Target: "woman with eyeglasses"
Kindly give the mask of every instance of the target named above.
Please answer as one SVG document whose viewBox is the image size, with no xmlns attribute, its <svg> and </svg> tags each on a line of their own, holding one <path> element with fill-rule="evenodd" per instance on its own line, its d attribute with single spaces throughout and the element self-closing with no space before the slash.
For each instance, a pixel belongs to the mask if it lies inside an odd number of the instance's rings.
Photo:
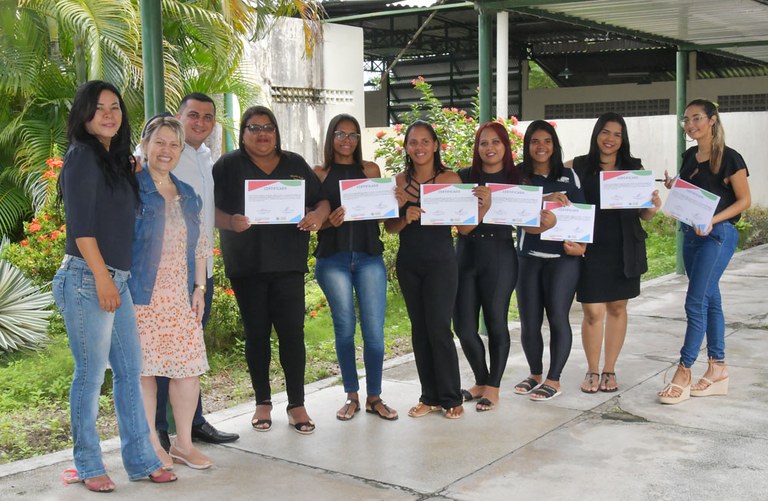
<svg viewBox="0 0 768 501">
<path fill-rule="evenodd" d="M 698 144 L 684 152 L 679 178 L 720 197 L 714 216 L 705 228 L 682 225 L 684 266 L 689 280 L 685 304 L 687 323 L 685 336 L 677 369 L 670 383 L 657 395 L 662 404 L 677 404 L 689 398 L 728 394 L 729 374 L 725 362 L 725 324 L 719 287 L 719 281 L 736 249 L 739 237 L 735 224 L 740 219 L 741 213 L 751 206 L 751 195 L 747 178 L 749 173 L 743 157 L 736 151 L 726 146 L 723 127 L 716 103 L 703 99 L 695 99 L 687 105 L 681 125 L 688 136 Z M 707 342 L 708 368 L 696 384 L 692 384 L 691 370 L 705 337 Z M 665 171 L 665 187 L 671 188 L 674 181 Z"/>
<path fill-rule="evenodd" d="M 361 408 L 358 393 L 359 389 L 354 342 L 356 323 L 355 298 L 360 311 L 360 325 L 363 341 L 363 360 L 366 371 L 366 392 L 365 411 L 386 420 L 397 420 L 397 412 L 384 403 L 381 397 L 382 370 L 384 355 L 384 323 L 386 304 L 387 275 L 382 255 L 383 251 L 378 220 L 344 221 L 345 210 L 341 203 L 339 181 L 351 179 L 381 178 L 381 173 L 377 164 L 362 159 L 359 122 L 349 114 L 340 114 L 331 119 L 327 131 L 324 148 L 324 163 L 313 168 L 323 184 L 324 195 L 329 200 L 332 212 L 318 234 L 315 276 L 328 301 L 333 321 L 337 357 L 347 398 L 344 404 L 335 415 L 341 421 L 351 420 Z"/>
<path fill-rule="evenodd" d="M 582 304 L 583 315 L 582 328 L 582 342 L 588 364 L 587 372 L 580 390 L 585 393 L 612 392 L 618 391 L 615 366 L 625 339 L 627 328 L 627 302 L 640 294 L 640 277 L 647 269 L 645 240 L 646 234 L 639 220 L 651 220 L 662 204 L 656 190 L 651 197 L 653 207 L 641 209 L 600 209 L 600 172 L 606 171 L 643 169 L 640 160 L 631 155 L 627 128 L 624 118 L 617 113 L 609 112 L 600 116 L 593 129 L 588 154 L 574 158 L 571 165 L 581 181 L 587 203 L 595 205 L 595 228 L 594 241 L 587 247 L 582 264 L 576 299 Z M 598 372 L 603 344 L 605 354 L 602 373 Z"/>
<path fill-rule="evenodd" d="M 229 278 L 237 300 L 245 331 L 245 353 L 255 393 L 256 409 L 251 421 L 255 431 L 266 432 L 272 428 L 271 412 L 272 408 L 269 370 L 271 355 L 270 335 L 273 326 L 277 334 L 281 364 L 285 374 L 288 421 L 293 430 L 301 434 L 313 434 L 315 427 L 304 406 L 304 379 L 306 360 L 303 323 L 305 315 L 304 292 L 304 275 L 308 270 L 309 232 L 319 230 L 331 210 L 327 201 L 321 198 L 321 183 L 302 156 L 282 149 L 280 130 L 273 112 L 262 105 L 247 108 L 241 119 L 238 150 L 222 156 L 213 166 L 216 225 L 220 230 L 221 247 L 226 274 Z M 245 214 L 244 188 L 246 180 L 292 180 L 304 180 L 306 214 L 298 224 L 252 225 Z"/>
</svg>

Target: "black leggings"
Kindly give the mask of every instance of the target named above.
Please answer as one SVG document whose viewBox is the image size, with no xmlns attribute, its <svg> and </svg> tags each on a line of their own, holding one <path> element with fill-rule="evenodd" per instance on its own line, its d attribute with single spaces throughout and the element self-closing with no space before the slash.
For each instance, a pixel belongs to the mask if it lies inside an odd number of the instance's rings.
<svg viewBox="0 0 768 501">
<path fill-rule="evenodd" d="M 569 313 L 574 297 L 580 271 L 580 257 L 566 256 L 555 258 L 544 258 L 525 256 L 519 256 L 519 270 L 517 286 L 517 300 L 521 324 L 521 342 L 532 375 L 539 375 L 543 374 L 543 340 L 541 329 L 545 309 L 550 329 L 550 364 L 547 379 L 558 381 L 569 356 L 572 344 L 572 332 L 569 321 Z"/>
<path fill-rule="evenodd" d="M 284 372 L 289 405 L 304 405 L 304 379 L 306 358 L 303 325 L 305 312 L 304 293 L 304 274 L 300 272 L 282 272 L 280 273 L 265 273 L 243 278 L 234 278 L 230 280 L 237 300 L 245 331 L 245 355 L 251 377 L 257 403 L 271 400 L 270 376 L 271 346 L 270 338 L 273 325 L 279 341 L 279 359 Z"/>
<path fill-rule="evenodd" d="M 451 317 L 457 289 L 457 276 L 455 259 L 452 249 L 450 259 L 443 261 L 433 261 L 418 259 L 404 259 L 399 253 L 396 265 L 397 276 L 411 322 L 413 352 L 422 389 L 420 401 L 427 405 L 440 406 L 447 409 L 461 405 L 463 401 L 460 391 L 460 379 L 457 353 L 451 329 Z"/>
<path fill-rule="evenodd" d="M 508 314 L 510 299 L 517 280 L 518 266 L 513 239 L 488 238 L 479 236 L 459 237 L 457 245 L 457 254 L 459 274 L 458 282 L 459 286 L 454 313 L 454 327 L 465 355 L 473 371 L 476 385 L 499 387 L 506 365 L 510 349 L 510 336 L 508 326 Z M 482 307 L 483 320 L 488 332 L 488 348 L 490 359 L 490 371 L 486 360 L 484 344 L 478 332 L 479 316 Z"/>
</svg>

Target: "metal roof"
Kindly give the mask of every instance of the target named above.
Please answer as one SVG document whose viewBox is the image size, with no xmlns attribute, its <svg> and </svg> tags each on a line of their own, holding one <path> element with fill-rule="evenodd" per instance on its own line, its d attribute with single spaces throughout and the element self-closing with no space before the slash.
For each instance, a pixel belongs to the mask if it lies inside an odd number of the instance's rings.
<svg viewBox="0 0 768 501">
<path fill-rule="evenodd" d="M 497 1 L 477 1 L 480 5 L 496 7 L 538 15 L 557 21 L 574 22 L 593 29 L 604 29 L 702 51 L 718 50 L 736 57 L 768 63 L 768 0 L 528 0 L 501 0 Z"/>
</svg>

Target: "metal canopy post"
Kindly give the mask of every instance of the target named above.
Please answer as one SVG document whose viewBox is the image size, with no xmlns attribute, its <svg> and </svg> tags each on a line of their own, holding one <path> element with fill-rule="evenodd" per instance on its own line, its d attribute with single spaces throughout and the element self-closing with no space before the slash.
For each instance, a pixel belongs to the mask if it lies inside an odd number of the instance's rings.
<svg viewBox="0 0 768 501">
<path fill-rule="evenodd" d="M 490 120 L 492 107 L 491 64 L 492 24 L 493 12 L 479 5 L 478 28 L 478 52 L 479 96 L 480 114 L 479 118 L 481 124 Z"/>
<path fill-rule="evenodd" d="M 162 27 L 161 0 L 141 0 L 140 7 L 142 30 L 142 54 L 144 69 L 144 88 L 145 120 L 165 111 L 163 54 L 162 39 Z"/>
<path fill-rule="evenodd" d="M 686 87 L 687 79 L 687 64 L 688 52 L 679 48 L 676 54 L 676 110 L 677 124 L 679 124 L 683 117 L 687 100 L 687 91 Z M 685 273 L 682 252 L 682 232 L 680 231 L 681 223 L 677 221 L 676 244 L 676 273 L 681 275 Z M 679 173 L 682 163 L 682 155 L 686 149 L 685 132 L 682 127 L 677 127 L 677 172 Z"/>
<path fill-rule="evenodd" d="M 509 116 L 508 107 L 509 57 L 508 53 L 509 43 L 509 16 L 507 11 L 499 11 L 496 15 L 496 34 L 497 38 L 496 45 L 496 116 L 506 118 Z"/>
</svg>

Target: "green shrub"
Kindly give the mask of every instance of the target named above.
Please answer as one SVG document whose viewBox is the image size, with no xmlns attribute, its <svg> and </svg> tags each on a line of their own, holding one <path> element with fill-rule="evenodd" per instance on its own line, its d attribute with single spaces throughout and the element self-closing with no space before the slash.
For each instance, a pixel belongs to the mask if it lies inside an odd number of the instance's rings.
<svg viewBox="0 0 768 501">
<path fill-rule="evenodd" d="M 742 217 L 737 226 L 740 232 L 740 248 L 746 249 L 752 247 L 768 243 L 768 208 L 758 206 L 754 206 L 743 213 Z"/>
</svg>

